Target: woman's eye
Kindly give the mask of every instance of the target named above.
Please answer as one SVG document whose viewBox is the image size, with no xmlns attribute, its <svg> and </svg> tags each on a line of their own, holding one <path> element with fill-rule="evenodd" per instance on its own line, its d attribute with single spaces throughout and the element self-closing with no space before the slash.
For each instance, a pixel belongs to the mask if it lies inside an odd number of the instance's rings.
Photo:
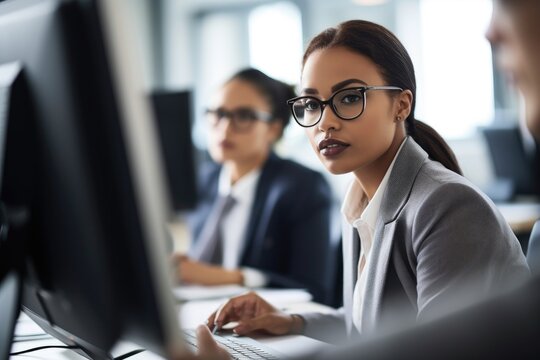
<svg viewBox="0 0 540 360">
<path fill-rule="evenodd" d="M 313 100 L 308 100 L 307 102 L 306 100 L 305 107 L 306 111 L 313 111 L 318 110 L 320 106 L 318 102 Z"/>
<path fill-rule="evenodd" d="M 235 116 L 238 121 L 249 122 L 257 119 L 257 115 L 254 112 L 254 111 L 246 109 L 241 109 L 243 110 L 238 110 L 235 114 Z"/>
<path fill-rule="evenodd" d="M 354 104 L 360 101 L 361 101 L 361 96 L 356 94 L 348 94 L 342 97 L 340 102 L 344 104 Z"/>
</svg>

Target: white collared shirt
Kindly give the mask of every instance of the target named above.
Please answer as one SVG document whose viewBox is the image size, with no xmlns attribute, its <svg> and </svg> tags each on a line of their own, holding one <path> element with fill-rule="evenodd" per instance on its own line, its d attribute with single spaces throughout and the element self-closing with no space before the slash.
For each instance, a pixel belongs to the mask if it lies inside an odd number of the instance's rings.
<svg viewBox="0 0 540 360">
<path fill-rule="evenodd" d="M 341 211 L 347 222 L 357 229 L 361 244 L 360 245 L 361 250 L 359 258 L 358 269 L 358 275 L 353 294 L 353 322 L 357 330 L 361 333 L 362 323 L 362 312 L 365 287 L 367 282 L 367 270 L 371 261 L 370 257 L 376 223 L 379 215 L 382 199 L 387 187 L 388 181 L 396 160 L 406 140 L 404 140 L 387 170 L 372 199 L 369 201 L 358 181 L 354 180 L 349 187 L 344 200 Z"/>
<path fill-rule="evenodd" d="M 220 195 L 226 195 L 230 194 L 236 200 L 235 204 L 230 211 L 224 218 L 221 224 L 221 229 L 223 236 L 223 267 L 227 269 L 238 269 L 241 260 L 240 258 L 246 245 L 245 242 L 245 236 L 255 196 L 256 187 L 261 173 L 261 169 L 256 169 L 243 176 L 231 187 L 231 173 L 224 165 L 220 173 L 218 189 Z M 244 285 L 248 287 L 261 287 L 267 284 L 267 280 L 264 274 L 256 269 L 248 268 L 241 268 L 244 279 Z"/>
</svg>

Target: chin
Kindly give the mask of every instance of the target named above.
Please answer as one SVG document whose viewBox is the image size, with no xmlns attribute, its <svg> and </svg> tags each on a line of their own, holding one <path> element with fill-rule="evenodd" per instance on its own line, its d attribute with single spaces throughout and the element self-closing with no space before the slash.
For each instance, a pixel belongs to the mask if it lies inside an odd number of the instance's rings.
<svg viewBox="0 0 540 360">
<path fill-rule="evenodd" d="M 351 172 L 351 169 L 347 168 L 339 167 L 341 166 L 336 166 L 336 164 L 332 164 L 324 163 L 324 164 L 326 168 L 331 174 L 336 175 L 342 175 Z"/>
<path fill-rule="evenodd" d="M 534 116 L 528 116 L 527 122 L 527 126 L 533 137 L 538 141 L 540 141 L 540 112 L 533 117 Z"/>
<path fill-rule="evenodd" d="M 221 152 L 211 151 L 209 152 L 212 159 L 214 161 L 218 163 L 222 163 L 226 160 L 222 153 Z"/>
<path fill-rule="evenodd" d="M 536 140 L 540 141 L 540 102 L 528 101 L 526 107 L 526 114 L 527 126 L 531 133 L 536 139 Z"/>
</svg>

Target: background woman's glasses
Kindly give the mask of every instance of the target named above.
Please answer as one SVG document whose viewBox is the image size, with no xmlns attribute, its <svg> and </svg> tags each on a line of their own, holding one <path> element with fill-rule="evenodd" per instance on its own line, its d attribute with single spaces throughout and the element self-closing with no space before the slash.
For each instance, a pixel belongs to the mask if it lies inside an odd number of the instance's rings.
<svg viewBox="0 0 540 360">
<path fill-rule="evenodd" d="M 206 116 L 209 123 L 213 126 L 217 126 L 221 120 L 225 119 L 229 120 L 234 130 L 239 131 L 244 131 L 249 130 L 256 121 L 270 122 L 273 120 L 273 116 L 269 113 L 251 108 L 247 107 L 241 107 L 230 111 L 222 108 L 212 109 L 206 109 Z"/>
</svg>

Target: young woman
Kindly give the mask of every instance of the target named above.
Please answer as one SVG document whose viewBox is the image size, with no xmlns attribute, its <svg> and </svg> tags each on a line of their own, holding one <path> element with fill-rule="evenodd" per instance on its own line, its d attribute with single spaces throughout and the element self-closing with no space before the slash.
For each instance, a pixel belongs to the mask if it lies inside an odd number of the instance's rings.
<svg viewBox="0 0 540 360">
<path fill-rule="evenodd" d="M 331 214 L 333 201 L 330 186 L 321 174 L 292 161 L 279 158 L 272 150 L 290 119 L 290 112 L 285 101 L 295 94 L 291 87 L 254 69 L 246 69 L 237 73 L 222 86 L 213 105 L 207 112 L 209 128 L 209 152 L 214 161 L 202 167 L 199 179 L 199 204 L 190 218 L 194 240 L 187 256 L 178 256 L 178 276 L 184 282 L 209 285 L 226 284 L 242 284 L 249 287 L 277 287 L 304 288 L 310 291 L 316 300 L 328 304 L 334 303 L 339 292 L 336 288 L 338 266 L 340 257 L 339 235 L 331 238 Z M 221 200 L 228 196 L 234 197 L 234 203 L 218 224 L 216 212 Z"/>
<path fill-rule="evenodd" d="M 342 211 L 347 227 L 343 235 L 344 275 L 344 309 L 331 314 L 288 314 L 278 310 L 253 293 L 231 299 L 209 318 L 209 327 L 219 327 L 230 321 L 240 321 L 234 331 L 240 335 L 256 330 L 264 330 L 273 334 L 301 333 L 320 338 L 345 339 L 345 331 L 367 333 L 416 321 L 437 317 L 472 300 L 475 296 L 502 289 L 526 278 L 529 272 L 518 241 L 492 202 L 460 174 L 460 169 L 449 147 L 435 131 L 414 117 L 416 88 L 414 69 L 409 55 L 397 38 L 384 27 L 366 21 L 354 20 L 323 31 L 311 41 L 304 55 L 301 84 L 302 94 L 288 102 L 298 123 L 304 127 L 314 150 L 325 167 L 333 174 L 354 173 L 354 179 L 343 202 Z M 441 84 L 441 96 L 449 96 L 448 108 L 440 110 L 459 113 L 459 84 Z M 447 90 L 449 85 L 457 85 L 452 91 Z"/>
</svg>

